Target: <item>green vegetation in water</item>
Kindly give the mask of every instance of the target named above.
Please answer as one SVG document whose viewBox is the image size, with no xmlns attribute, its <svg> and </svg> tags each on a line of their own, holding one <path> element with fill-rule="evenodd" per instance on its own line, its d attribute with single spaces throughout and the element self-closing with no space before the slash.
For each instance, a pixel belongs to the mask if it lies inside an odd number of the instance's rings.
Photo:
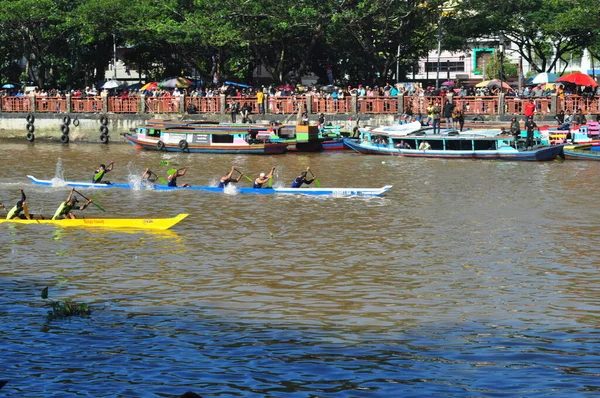
<svg viewBox="0 0 600 398">
<path fill-rule="evenodd" d="M 49 287 L 45 287 L 42 291 L 41 298 L 45 300 L 49 300 L 51 303 L 52 310 L 48 311 L 47 319 L 52 320 L 64 318 L 74 316 L 87 316 L 91 314 L 91 311 L 86 303 L 77 304 L 77 303 L 66 301 L 55 301 L 48 299 L 48 295 Z"/>
</svg>

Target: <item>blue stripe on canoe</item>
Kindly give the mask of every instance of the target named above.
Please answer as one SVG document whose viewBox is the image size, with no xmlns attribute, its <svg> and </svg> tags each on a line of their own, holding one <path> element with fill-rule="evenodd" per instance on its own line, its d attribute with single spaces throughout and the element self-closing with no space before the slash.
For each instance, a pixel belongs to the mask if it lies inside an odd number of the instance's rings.
<svg viewBox="0 0 600 398">
<path fill-rule="evenodd" d="M 244 194 L 289 194 L 312 195 L 349 196 L 379 196 L 393 187 L 389 185 L 381 188 L 266 188 L 256 189 L 248 187 L 236 187 L 236 192 Z M 144 186 L 136 187 L 130 184 L 97 184 L 86 182 L 78 182 L 66 181 L 63 186 L 79 188 L 93 188 L 106 189 L 110 188 L 133 189 L 150 189 L 163 191 L 180 190 L 195 190 L 207 192 L 223 193 L 224 189 L 214 186 L 169 187 L 165 185 Z M 36 185 L 53 186 L 52 180 L 40 180 L 28 174 L 28 178 Z"/>
</svg>

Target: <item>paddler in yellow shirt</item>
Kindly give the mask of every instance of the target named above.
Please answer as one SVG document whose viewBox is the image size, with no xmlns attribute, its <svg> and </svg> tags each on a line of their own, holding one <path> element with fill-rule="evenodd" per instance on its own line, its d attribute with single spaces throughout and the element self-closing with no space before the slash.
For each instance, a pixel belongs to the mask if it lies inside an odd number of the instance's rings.
<svg viewBox="0 0 600 398">
<path fill-rule="evenodd" d="M 73 210 L 84 210 L 88 205 L 92 203 L 92 200 L 88 200 L 81 206 L 77 207 L 78 200 L 74 193 L 74 188 L 72 188 L 67 198 L 59 207 L 52 218 L 52 220 L 63 219 L 74 219 L 76 218 L 72 211 Z"/>
<path fill-rule="evenodd" d="M 31 220 L 33 216 L 29 213 L 26 200 L 26 196 L 23 189 L 20 189 L 21 195 L 21 200 L 18 201 L 15 206 L 14 206 L 9 210 L 2 204 L 0 202 L 0 208 L 6 209 L 7 213 L 6 220 L 15 219 L 24 219 Z"/>
<path fill-rule="evenodd" d="M 110 181 L 102 181 L 102 179 L 106 173 L 107 173 L 113 170 L 114 165 L 114 161 L 112 161 L 106 166 L 102 163 L 99 168 L 96 171 L 93 178 L 92 182 L 95 183 L 111 184 Z"/>
</svg>

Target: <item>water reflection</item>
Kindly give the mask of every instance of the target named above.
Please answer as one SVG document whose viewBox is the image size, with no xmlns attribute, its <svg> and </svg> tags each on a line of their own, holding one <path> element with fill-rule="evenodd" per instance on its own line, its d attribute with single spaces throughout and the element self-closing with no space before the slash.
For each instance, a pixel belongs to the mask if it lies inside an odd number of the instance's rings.
<svg viewBox="0 0 600 398">
<path fill-rule="evenodd" d="M 593 249 L 599 238 L 595 204 L 600 194 L 576 181 L 592 177 L 591 166 L 567 162 L 537 164 L 385 158 L 348 153 L 291 155 L 273 157 L 209 156 L 139 152 L 129 146 L 73 145 L 71 149 L 51 145 L 25 149 L 17 143 L 6 149 L 23 152 L 20 162 L 11 157 L 0 173 L 0 192 L 5 196 L 24 185 L 35 206 L 54 210 L 68 189 L 35 187 L 9 170 L 21 170 L 40 178 L 50 178 L 60 158 L 66 179 L 88 180 L 93 169 L 108 158 L 116 161 L 111 180 L 123 181 L 150 166 L 166 168 L 189 165 L 189 183 L 208 185 L 234 164 L 253 174 L 277 165 L 279 183 L 287 185 L 296 172 L 310 165 L 324 186 L 395 186 L 384 198 L 326 198 L 208 194 L 188 191 L 173 192 L 90 190 L 111 217 L 168 217 L 184 211 L 192 215 L 169 231 L 117 231 L 1 225 L 0 238 L 1 334 L 8 347 L 0 363 L 0 379 L 12 379 L 4 390 L 15 396 L 81 395 L 98 396 L 172 396 L 191 389 L 203 395 L 240 396 L 470 396 L 512 394 L 516 396 L 585 396 L 598 383 L 593 364 L 598 362 L 596 343 L 595 288 L 600 284 Z M 94 312 L 90 318 L 47 323 L 38 292 L 50 285 L 55 298 L 88 303 Z M 92 207 L 81 214 L 95 218 L 101 213 Z"/>
</svg>

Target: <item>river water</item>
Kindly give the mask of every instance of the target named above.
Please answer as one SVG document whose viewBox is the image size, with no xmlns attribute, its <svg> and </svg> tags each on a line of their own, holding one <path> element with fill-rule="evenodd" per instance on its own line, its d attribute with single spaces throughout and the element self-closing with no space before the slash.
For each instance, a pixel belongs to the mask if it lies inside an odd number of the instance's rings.
<svg viewBox="0 0 600 398">
<path fill-rule="evenodd" d="M 171 216 L 184 211 L 191 216 L 167 232 L 154 232 L 59 229 L 50 226 L 0 225 L 0 335 L 1 339 L 0 380 L 9 380 L 0 395 L 11 397 L 172 397 L 191 390 L 205 397 L 591 397 L 600 395 L 599 272 L 595 250 L 600 240 L 600 194 L 597 162 L 559 161 L 540 163 L 421 159 L 360 155 L 353 152 L 256 156 L 170 154 L 139 151 L 128 145 L 22 143 L 3 141 L 3 166 L 0 170 L 0 202 L 11 205 L 19 199 L 19 187 L 26 190 L 30 210 L 50 215 L 68 193 L 67 188 L 43 188 L 28 183 L 27 173 L 47 180 L 62 171 L 67 179 L 88 181 L 99 164 L 115 160 L 115 168 L 106 179 L 122 183 L 150 167 L 162 176 L 171 167 L 191 166 L 179 183 L 211 185 L 233 165 L 254 176 L 277 165 L 275 183 L 288 185 L 296 174 L 309 165 L 324 187 L 378 187 L 392 183 L 393 188 L 382 198 L 336 198 L 221 194 L 192 191 L 165 192 L 110 190 L 85 190 L 107 211 L 106 215 L 92 206 L 80 214 L 86 217 Z M 39 293 L 48 285 L 51 299 L 89 303 L 92 316 L 46 321 L 47 306 Z"/>
</svg>

